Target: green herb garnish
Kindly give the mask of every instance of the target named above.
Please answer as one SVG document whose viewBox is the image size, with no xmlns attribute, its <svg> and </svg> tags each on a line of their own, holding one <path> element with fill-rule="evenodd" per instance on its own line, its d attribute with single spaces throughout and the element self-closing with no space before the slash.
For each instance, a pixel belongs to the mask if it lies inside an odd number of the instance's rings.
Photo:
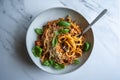
<svg viewBox="0 0 120 80">
<path fill-rule="evenodd" d="M 58 36 L 59 34 L 59 32 L 57 31 L 55 31 L 55 36 Z"/>
<path fill-rule="evenodd" d="M 58 42 L 57 35 L 58 37 L 59 33 L 58 31 L 55 31 L 55 35 L 52 40 L 52 47 L 55 47 Z"/>
<path fill-rule="evenodd" d="M 55 63 L 53 66 L 54 68 L 59 70 L 64 68 L 65 66 L 62 64 Z"/>
<path fill-rule="evenodd" d="M 55 61 L 50 59 L 51 60 L 45 60 L 42 64 L 42 65 L 47 66 L 51 66 L 56 69 L 59 70 L 64 68 L 65 66 L 62 64 L 55 63 Z"/>
<path fill-rule="evenodd" d="M 89 42 L 85 42 L 83 46 L 83 51 L 88 51 L 90 48 L 90 43 Z"/>
<path fill-rule="evenodd" d="M 49 62 L 51 65 L 54 65 L 55 62 L 53 62 L 55 61 L 50 59 Z"/>
<path fill-rule="evenodd" d="M 50 62 L 48 61 L 50 60 L 45 60 L 42 64 L 45 66 L 51 66 Z"/>
<path fill-rule="evenodd" d="M 59 27 L 60 26 L 67 27 L 71 25 L 69 22 L 65 21 L 62 21 L 58 22 Z"/>
<path fill-rule="evenodd" d="M 39 46 L 35 46 L 32 48 L 32 52 L 35 57 L 40 57 L 42 52 L 42 48 L 39 47 Z"/>
<path fill-rule="evenodd" d="M 38 28 L 35 29 L 36 34 L 41 35 L 43 32 L 43 30 Z"/>
<path fill-rule="evenodd" d="M 60 29 L 59 31 L 60 35 L 62 33 L 67 33 L 71 30 L 67 29 Z"/>
<path fill-rule="evenodd" d="M 79 60 L 74 60 L 75 65 L 76 64 L 79 64 Z"/>
<path fill-rule="evenodd" d="M 53 37 L 52 42 L 52 47 L 55 47 L 57 45 L 58 41 L 57 37 L 55 37 L 57 36 Z"/>
</svg>

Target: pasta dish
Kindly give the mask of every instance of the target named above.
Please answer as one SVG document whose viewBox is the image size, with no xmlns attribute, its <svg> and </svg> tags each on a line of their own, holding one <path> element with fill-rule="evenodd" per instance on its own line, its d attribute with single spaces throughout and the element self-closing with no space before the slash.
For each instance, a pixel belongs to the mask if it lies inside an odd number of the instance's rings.
<svg viewBox="0 0 120 80">
<path fill-rule="evenodd" d="M 36 28 L 35 31 L 38 35 L 37 40 L 35 42 L 35 46 L 32 50 L 33 54 L 36 56 L 40 57 L 40 60 L 43 65 L 48 66 L 52 66 L 57 69 L 61 69 L 65 67 L 63 66 L 71 65 L 69 64 L 79 63 L 79 58 L 83 55 L 83 51 L 85 51 L 84 47 L 85 48 L 89 48 L 89 46 L 87 42 L 86 44 L 86 40 L 84 36 L 85 35 L 83 35 L 79 37 L 78 38 L 78 34 L 81 34 L 82 31 L 79 25 L 78 25 L 73 21 L 72 20 L 69 15 L 65 18 L 59 18 L 59 19 L 47 22 L 47 24 L 43 26 L 43 29 Z"/>
</svg>

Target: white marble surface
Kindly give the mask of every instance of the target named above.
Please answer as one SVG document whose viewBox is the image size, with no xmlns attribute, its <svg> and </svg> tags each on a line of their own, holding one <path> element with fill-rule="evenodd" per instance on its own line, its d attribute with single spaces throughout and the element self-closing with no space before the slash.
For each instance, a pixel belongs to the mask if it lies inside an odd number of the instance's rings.
<svg viewBox="0 0 120 80">
<path fill-rule="evenodd" d="M 118 0 L 0 0 L 0 80 L 120 80 L 120 28 L 120 9 L 119 5 L 120 1 Z M 99 21 L 94 25 L 92 29 L 93 29 L 95 42 L 94 48 L 90 57 L 87 61 L 81 68 L 74 72 L 64 75 L 52 75 L 44 72 L 39 69 L 31 60 L 26 50 L 25 40 L 26 32 L 30 24 L 37 15 L 42 11 L 48 8 L 52 7 L 56 7 L 58 6 L 62 6 L 72 8 L 78 11 L 79 12 L 90 22 L 105 8 L 109 10 L 108 11 L 106 15 Z"/>
</svg>

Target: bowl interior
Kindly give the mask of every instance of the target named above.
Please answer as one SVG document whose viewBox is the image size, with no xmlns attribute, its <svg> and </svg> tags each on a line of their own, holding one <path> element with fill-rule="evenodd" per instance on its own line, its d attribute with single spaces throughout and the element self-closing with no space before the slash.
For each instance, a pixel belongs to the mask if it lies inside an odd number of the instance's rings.
<svg viewBox="0 0 120 80">
<path fill-rule="evenodd" d="M 64 17 L 66 17 L 66 15 L 70 15 L 72 19 L 72 20 L 76 21 L 76 22 L 83 30 L 86 26 L 87 28 L 88 23 L 87 21 L 82 15 L 75 11 L 71 9 L 58 7 L 59 8 L 52 8 L 44 11 L 40 13 L 38 17 L 32 22 L 27 32 L 26 40 L 26 44 L 28 52 L 33 62 L 41 69 L 49 73 L 58 74 L 62 74 L 71 72 L 77 69 L 84 64 L 90 55 L 93 47 L 94 39 L 92 30 L 90 29 L 86 34 L 87 42 L 88 40 L 91 44 L 91 47 L 89 51 L 84 54 L 83 55 L 80 59 L 80 64 L 76 65 L 71 65 L 64 68 L 66 69 L 60 70 L 56 70 L 50 67 L 46 67 L 42 65 L 41 64 L 40 59 L 35 57 L 34 56 L 31 50 L 34 45 L 34 42 L 37 38 L 37 36 L 35 32 L 34 31 L 35 28 L 42 28 L 42 26 L 46 24 L 49 21 Z"/>
</svg>

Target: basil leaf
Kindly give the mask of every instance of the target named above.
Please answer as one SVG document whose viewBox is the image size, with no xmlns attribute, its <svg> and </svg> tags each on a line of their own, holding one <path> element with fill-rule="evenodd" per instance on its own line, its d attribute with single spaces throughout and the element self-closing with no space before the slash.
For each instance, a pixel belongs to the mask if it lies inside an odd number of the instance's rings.
<svg viewBox="0 0 120 80">
<path fill-rule="evenodd" d="M 79 60 L 74 60 L 75 65 L 76 64 L 79 64 Z"/>
<path fill-rule="evenodd" d="M 85 42 L 83 46 L 83 51 L 88 51 L 90 48 L 90 43 L 89 42 Z"/>
<path fill-rule="evenodd" d="M 67 27 L 71 25 L 69 22 L 65 21 L 61 21 L 57 23 L 59 24 L 57 25 Z"/>
<path fill-rule="evenodd" d="M 50 58 L 49 62 L 52 66 L 54 64 L 54 60 L 51 60 Z"/>
<path fill-rule="evenodd" d="M 42 65 L 47 66 L 51 66 L 51 63 L 50 65 L 49 60 L 45 60 L 42 64 Z"/>
<path fill-rule="evenodd" d="M 53 66 L 54 68 L 59 70 L 64 68 L 65 66 L 62 64 L 55 63 Z"/>
<path fill-rule="evenodd" d="M 38 47 L 40 46 L 36 46 L 32 48 L 32 52 L 35 57 L 40 57 L 42 52 L 42 48 Z"/>
<path fill-rule="evenodd" d="M 58 36 L 59 34 L 59 32 L 57 31 L 55 31 L 55 35 Z"/>
<path fill-rule="evenodd" d="M 67 33 L 71 30 L 67 29 L 63 29 L 59 30 L 59 33 Z"/>
<path fill-rule="evenodd" d="M 35 29 L 36 34 L 41 35 L 43 32 L 43 30 L 38 28 Z"/>
<path fill-rule="evenodd" d="M 58 42 L 58 40 L 56 36 L 54 38 L 53 36 L 52 43 L 52 47 L 55 47 Z"/>
</svg>

